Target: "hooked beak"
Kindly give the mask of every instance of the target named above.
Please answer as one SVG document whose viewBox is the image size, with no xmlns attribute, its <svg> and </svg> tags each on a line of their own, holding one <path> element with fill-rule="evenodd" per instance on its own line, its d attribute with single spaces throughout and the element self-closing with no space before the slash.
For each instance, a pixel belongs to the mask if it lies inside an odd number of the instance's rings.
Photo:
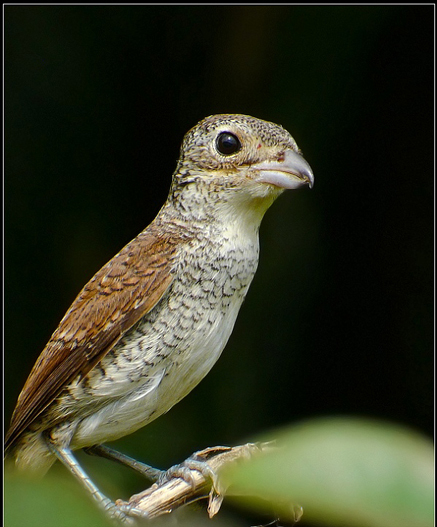
<svg viewBox="0 0 437 527">
<path fill-rule="evenodd" d="M 306 184 L 312 189 L 314 182 L 314 176 L 311 168 L 303 156 L 291 149 L 285 151 L 281 159 L 276 161 L 267 161 L 252 165 L 252 167 L 257 173 L 256 180 L 263 183 L 267 183 L 285 189 L 295 189 Z"/>
</svg>

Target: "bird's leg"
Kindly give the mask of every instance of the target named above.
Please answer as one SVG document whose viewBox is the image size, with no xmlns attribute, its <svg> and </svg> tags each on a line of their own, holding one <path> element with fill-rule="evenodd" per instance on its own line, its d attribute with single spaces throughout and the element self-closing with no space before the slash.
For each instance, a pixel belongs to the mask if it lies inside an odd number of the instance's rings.
<svg viewBox="0 0 437 527">
<path fill-rule="evenodd" d="M 118 451 L 103 445 L 96 445 L 82 449 L 88 454 L 99 456 L 116 462 L 133 469 L 153 482 L 156 482 L 165 472 L 144 463 L 138 461 Z"/>
<path fill-rule="evenodd" d="M 48 437 L 46 441 L 51 452 L 60 460 L 91 494 L 100 507 L 112 518 L 124 523 L 134 523 L 133 517 L 137 516 L 148 517 L 145 513 L 137 509 L 117 505 L 101 492 L 78 463 L 69 448 L 56 446 Z"/>
</svg>

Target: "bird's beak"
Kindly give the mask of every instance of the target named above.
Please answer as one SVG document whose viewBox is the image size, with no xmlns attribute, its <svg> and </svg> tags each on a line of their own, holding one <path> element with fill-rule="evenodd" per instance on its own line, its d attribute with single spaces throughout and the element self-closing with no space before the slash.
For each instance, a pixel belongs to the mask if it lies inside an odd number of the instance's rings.
<svg viewBox="0 0 437 527">
<path fill-rule="evenodd" d="M 292 150 L 286 150 L 283 155 L 279 160 L 271 161 L 267 161 L 252 165 L 252 168 L 257 172 L 256 181 L 271 184 L 284 189 L 295 189 L 303 185 L 308 184 L 311 189 L 314 183 L 314 176 L 311 168 L 303 156 Z"/>
</svg>

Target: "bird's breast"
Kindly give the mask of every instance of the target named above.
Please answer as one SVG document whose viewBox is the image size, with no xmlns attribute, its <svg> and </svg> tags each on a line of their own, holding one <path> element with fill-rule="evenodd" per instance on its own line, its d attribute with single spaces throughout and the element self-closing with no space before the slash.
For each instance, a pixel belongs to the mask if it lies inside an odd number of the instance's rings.
<svg viewBox="0 0 437 527">
<path fill-rule="evenodd" d="M 224 347 L 231 333 L 240 308 L 256 270 L 258 261 L 258 240 L 256 236 L 242 244 L 236 238 L 224 236 L 215 238 L 208 236 L 193 239 L 182 248 L 173 271 L 175 278 L 170 288 L 157 307 L 138 326 L 137 331 L 143 332 L 142 345 L 146 355 L 152 362 L 161 361 L 167 368 L 166 377 L 170 376 L 170 371 L 179 371 L 175 378 L 190 389 L 203 378 L 218 358 Z M 132 334 L 126 338 L 140 338 Z"/>
<path fill-rule="evenodd" d="M 240 308 L 256 270 L 258 259 L 258 240 L 256 236 L 241 243 L 237 237 L 225 236 L 214 240 L 208 235 L 194 238 L 181 248 L 173 268 L 174 280 L 164 296 L 148 314 L 126 333 L 115 347 L 87 377 L 86 382 L 74 387 L 74 400 L 82 399 L 96 406 L 96 411 L 80 424 L 73 442 L 78 446 L 82 446 L 98 435 L 99 440 L 108 441 L 136 430 L 168 410 L 192 390 L 210 370 L 219 357 L 231 334 Z"/>
</svg>

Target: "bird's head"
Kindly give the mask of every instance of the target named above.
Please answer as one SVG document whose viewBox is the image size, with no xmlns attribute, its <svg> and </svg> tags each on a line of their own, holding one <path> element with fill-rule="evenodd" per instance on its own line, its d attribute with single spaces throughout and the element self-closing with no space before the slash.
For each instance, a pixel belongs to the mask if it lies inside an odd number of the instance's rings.
<svg viewBox="0 0 437 527">
<path fill-rule="evenodd" d="M 293 137 L 281 126 L 249 116 L 236 114 L 223 114 L 207 117 L 186 133 L 182 144 L 178 165 L 174 175 L 170 194 L 173 198 L 190 200 L 190 196 L 196 200 L 200 195 L 207 196 L 208 203 L 221 204 L 246 204 L 253 202 L 258 204 L 257 208 L 266 210 L 276 198 L 286 189 L 294 189 L 304 185 L 313 186 L 314 178 L 311 168 L 302 155 Z"/>
</svg>

